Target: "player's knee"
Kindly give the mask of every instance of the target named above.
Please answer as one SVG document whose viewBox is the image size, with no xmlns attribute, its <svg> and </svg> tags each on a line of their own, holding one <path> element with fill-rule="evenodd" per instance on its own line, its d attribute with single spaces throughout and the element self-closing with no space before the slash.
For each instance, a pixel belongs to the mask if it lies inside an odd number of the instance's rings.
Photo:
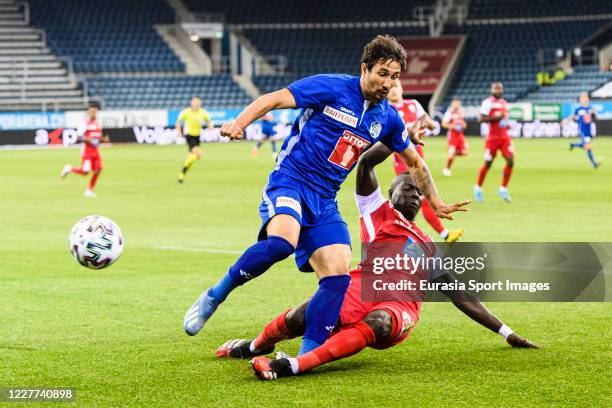
<svg viewBox="0 0 612 408">
<path fill-rule="evenodd" d="M 506 159 L 506 163 L 508 167 L 512 167 L 514 166 L 514 162 L 513 157 L 507 157 Z"/>
<path fill-rule="evenodd" d="M 288 257 L 295 252 L 295 248 L 290 242 L 283 238 L 278 236 L 269 236 L 266 240 L 267 245 L 266 250 L 267 255 L 270 257 L 272 262 L 275 263 L 280 261 Z"/>
<path fill-rule="evenodd" d="M 487 161 L 486 159 L 485 162 L 486 163 L 484 163 L 487 169 L 491 169 L 490 168 L 492 164 L 492 160 Z"/>
<path fill-rule="evenodd" d="M 584 144 L 584 149 L 587 150 L 591 150 L 592 148 L 592 147 L 591 143 L 588 143 Z"/>
<path fill-rule="evenodd" d="M 369 313 L 363 320 L 374 332 L 378 341 L 388 338 L 391 333 L 393 324 L 392 319 L 390 315 L 387 311 L 381 310 L 376 310 Z"/>
<path fill-rule="evenodd" d="M 298 335 L 304 332 L 306 323 L 305 322 L 305 317 L 306 311 L 309 301 L 307 301 L 302 304 L 290 310 L 286 315 L 285 320 L 288 329 L 293 335 Z"/>
</svg>

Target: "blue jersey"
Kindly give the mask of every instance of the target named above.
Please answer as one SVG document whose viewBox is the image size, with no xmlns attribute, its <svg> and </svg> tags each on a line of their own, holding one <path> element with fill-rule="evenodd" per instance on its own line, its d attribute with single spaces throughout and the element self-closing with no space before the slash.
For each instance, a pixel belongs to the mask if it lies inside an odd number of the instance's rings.
<svg viewBox="0 0 612 408">
<path fill-rule="evenodd" d="M 267 138 L 274 136 L 276 134 L 275 130 L 276 122 L 267 120 L 262 120 L 261 124 L 262 134 Z"/>
<path fill-rule="evenodd" d="M 302 109 L 292 128 L 290 135 L 286 140 L 277 158 L 273 173 L 279 173 L 304 183 L 323 197 L 334 197 L 362 153 L 379 141 L 385 144 L 390 150 L 400 152 L 410 147 L 410 141 L 403 121 L 395 108 L 384 100 L 372 106 L 365 99 L 361 90 L 359 77 L 332 74 L 311 76 L 297 81 L 287 87 L 295 99 L 297 107 Z"/>
<path fill-rule="evenodd" d="M 579 132 L 580 137 L 592 137 L 592 128 L 594 120 L 594 110 L 591 105 L 585 106 L 580 105 L 576 108 L 574 112 L 574 116 L 577 117 Z"/>
</svg>

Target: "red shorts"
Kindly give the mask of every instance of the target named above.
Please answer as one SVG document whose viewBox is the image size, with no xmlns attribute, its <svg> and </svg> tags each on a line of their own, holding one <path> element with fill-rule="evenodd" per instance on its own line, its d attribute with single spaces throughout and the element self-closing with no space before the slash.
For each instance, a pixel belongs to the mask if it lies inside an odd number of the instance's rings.
<svg viewBox="0 0 612 408">
<path fill-rule="evenodd" d="M 96 172 L 101 171 L 103 168 L 102 160 L 100 155 L 92 156 L 86 155 L 81 156 L 81 169 L 87 172 L 93 171 Z"/>
<path fill-rule="evenodd" d="M 380 349 L 388 348 L 405 341 L 409 336 L 419 319 L 420 305 L 418 302 L 363 302 L 361 294 L 361 271 L 353 271 L 351 274 L 351 283 L 345 296 L 340 315 L 340 324 L 336 331 L 342 331 L 352 327 L 356 323 L 362 320 L 371 312 L 377 310 L 383 310 L 390 314 L 392 321 L 392 329 L 388 339 L 383 342 L 378 342 L 370 347 Z"/>
<path fill-rule="evenodd" d="M 502 156 L 506 158 L 512 158 L 514 153 L 512 141 L 511 137 L 504 137 L 500 138 L 486 138 L 484 159 L 487 161 L 490 161 L 494 159 L 496 155 L 498 150 L 501 151 Z"/>
<path fill-rule="evenodd" d="M 409 169 L 408 165 L 405 162 L 397 152 L 394 152 L 393 158 L 394 170 L 396 175 L 398 175 L 407 172 Z M 420 145 L 416 145 L 415 148 L 420 157 L 424 158 L 424 154 L 423 147 Z"/>
<path fill-rule="evenodd" d="M 463 133 L 451 133 L 447 136 L 448 146 L 448 155 L 463 155 L 467 154 L 468 150 L 468 145 L 464 137 Z"/>
</svg>

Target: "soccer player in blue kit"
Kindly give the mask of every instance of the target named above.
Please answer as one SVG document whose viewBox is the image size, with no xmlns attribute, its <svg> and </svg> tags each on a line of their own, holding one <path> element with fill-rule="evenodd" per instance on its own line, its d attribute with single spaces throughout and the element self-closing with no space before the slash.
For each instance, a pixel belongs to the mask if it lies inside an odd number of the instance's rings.
<svg viewBox="0 0 612 408">
<path fill-rule="evenodd" d="M 262 139 L 258 141 L 254 147 L 252 152 L 253 156 L 257 156 L 262 145 L 266 140 L 270 140 L 271 145 L 272 149 L 272 156 L 276 157 L 277 152 L 276 145 L 276 141 L 275 137 L 277 136 L 276 128 L 277 124 L 273 119 L 273 117 L 271 114 L 267 114 L 262 118 L 261 123 Z"/>
<path fill-rule="evenodd" d="M 315 271 L 320 286 L 309 303 L 305 315 L 305 329 L 299 354 L 307 353 L 325 342 L 336 325 L 345 294 L 350 283 L 351 243 L 348 229 L 339 212 L 335 195 L 363 152 L 378 142 L 399 153 L 411 168 L 417 185 L 439 217 L 452 219 L 451 212 L 464 211 L 469 201 L 446 205 L 439 196 L 427 166 L 410 143 L 420 143 L 417 128 L 425 125 L 418 122 L 408 131 L 397 111 L 386 100 L 387 94 L 406 66 L 406 51 L 392 36 L 378 36 L 365 46 L 362 59 L 360 76 L 338 75 L 317 75 L 299 80 L 285 88 L 259 97 L 233 121 L 222 125 L 221 135 L 236 139 L 242 138 L 248 125 L 273 109 L 294 108 L 302 109 L 281 149 L 263 192 L 260 212 L 262 223 L 257 243 L 248 248 L 217 284 L 205 291 L 187 311 L 184 318 L 184 328 L 188 335 L 196 335 L 233 289 L 262 274 L 274 264 L 295 253 L 295 259 L 300 272 Z"/>
<path fill-rule="evenodd" d="M 595 159 L 593 155 L 592 148 L 593 127 L 596 117 L 594 108 L 591 106 L 588 93 L 584 92 L 579 95 L 580 106 L 577 107 L 572 115 L 568 119 L 572 121 L 577 121 L 580 140 L 580 143 L 570 143 L 570 151 L 577 147 L 584 149 L 592 165 L 596 170 L 599 166 L 599 164 Z"/>
</svg>

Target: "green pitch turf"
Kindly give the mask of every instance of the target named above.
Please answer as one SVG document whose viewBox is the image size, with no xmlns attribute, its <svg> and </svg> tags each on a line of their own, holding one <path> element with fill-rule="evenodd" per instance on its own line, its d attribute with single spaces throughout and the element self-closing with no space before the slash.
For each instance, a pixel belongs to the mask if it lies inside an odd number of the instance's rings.
<svg viewBox="0 0 612 408">
<path fill-rule="evenodd" d="M 257 159 L 251 158 L 249 143 L 203 145 L 204 159 L 195 164 L 184 185 L 178 185 L 175 178 L 185 156 L 184 146 L 115 146 L 103 149 L 105 169 L 99 180 L 96 200 L 82 197 L 87 180 L 73 174 L 63 181 L 57 176 L 65 163 L 78 163 L 77 149 L 0 151 L 0 361 L 0 387 L 76 387 L 78 406 L 114 407 L 193 406 L 305 406 L 611 406 L 611 304 L 489 304 L 492 311 L 519 333 L 545 347 L 541 350 L 513 350 L 501 338 L 472 322 L 450 304 L 425 304 L 419 325 L 406 343 L 385 351 L 370 350 L 302 376 L 267 384 L 255 378 L 247 361 L 215 360 L 214 350 L 227 339 L 254 336 L 273 316 L 313 294 L 316 287 L 314 275 L 298 273 L 291 258 L 272 268 L 267 274 L 233 293 L 199 336 L 190 339 L 182 330 L 183 314 L 204 288 L 212 284 L 255 238 L 259 227 L 258 208 L 262 188 L 273 163 L 266 144 Z M 465 241 L 612 241 L 612 162 L 604 162 L 600 170 L 592 170 L 583 151 L 568 152 L 567 140 L 516 140 L 516 169 L 509 187 L 515 202 L 506 205 L 496 194 L 501 177 L 502 160 L 497 160 L 485 183 L 485 204 L 472 203 L 469 213 L 458 214 L 449 227 L 465 227 Z M 93 271 L 82 268 L 69 256 L 67 235 L 74 222 L 88 214 L 102 214 L 115 220 L 123 230 L 126 244 L 122 258 L 107 270 Z M 443 178 L 444 140 L 429 140 L 425 155 L 446 201 L 469 199 L 482 156 L 482 139 L 470 139 L 471 155 L 456 160 L 453 178 Z M 354 240 L 358 242 L 358 218 L 352 195 L 355 178 L 351 176 L 339 194 L 340 207 Z M 612 158 L 612 138 L 598 138 L 595 143 L 595 156 Z M 386 163 L 377 171 L 384 187 L 391 181 L 391 163 Z M 300 345 L 296 339 L 279 348 L 294 354 Z"/>
</svg>

